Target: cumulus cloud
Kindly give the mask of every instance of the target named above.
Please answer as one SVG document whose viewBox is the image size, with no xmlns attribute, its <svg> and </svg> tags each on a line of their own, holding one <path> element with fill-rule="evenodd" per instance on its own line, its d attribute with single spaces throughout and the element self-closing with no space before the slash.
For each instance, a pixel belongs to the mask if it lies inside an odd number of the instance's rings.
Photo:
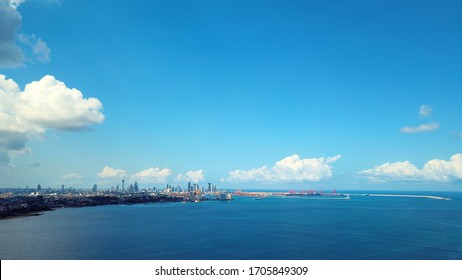
<svg viewBox="0 0 462 280">
<path fill-rule="evenodd" d="M 420 171 L 412 164 L 408 161 L 402 161 L 404 162 L 387 163 L 377 166 L 372 169 L 360 171 L 359 173 L 367 177 L 372 181 L 379 182 L 383 182 L 392 180 L 393 181 L 403 181 L 416 180 L 418 177 Z"/>
<path fill-rule="evenodd" d="M 84 128 L 91 124 L 98 124 L 104 122 L 104 116 L 101 112 L 102 108 L 102 104 L 97 98 L 83 98 L 83 94 L 78 90 L 74 88 L 68 88 L 64 83 L 57 80 L 52 76 L 47 75 L 39 81 L 35 81 L 26 85 L 25 89 L 20 95 L 21 102 L 17 105 L 17 113 L 32 124 L 36 126 L 56 129 L 61 130 L 76 130 Z"/>
<path fill-rule="evenodd" d="M 42 135 L 47 129 L 64 130 L 77 130 L 85 128 L 93 124 L 98 124 L 104 122 L 104 116 L 102 113 L 102 104 L 97 98 L 84 98 L 82 93 L 78 90 L 74 88 L 68 88 L 64 83 L 57 80 L 52 76 L 48 75 L 39 80 L 26 85 L 24 91 L 21 91 L 19 87 L 12 79 L 8 79 L 3 75 L 0 74 L 0 153 L 5 159 L 5 155 L 9 158 L 16 155 L 25 153 L 30 150 L 25 145 L 30 139 Z"/>
<path fill-rule="evenodd" d="M 428 180 L 445 182 L 452 181 L 458 179 L 462 179 L 462 154 L 456 154 L 451 157 L 449 161 L 442 160 L 438 159 L 434 159 L 427 162 L 424 166 L 422 170 L 424 178 Z"/>
<path fill-rule="evenodd" d="M 108 166 L 105 166 L 101 172 L 97 175 L 99 179 L 115 179 L 119 180 L 128 177 L 132 180 L 136 181 L 154 183 L 160 183 L 165 182 L 172 172 L 170 169 L 166 168 L 162 169 L 158 167 L 149 168 L 141 171 L 137 173 L 130 175 L 127 174 L 126 170 L 122 169 L 115 169 Z"/>
<path fill-rule="evenodd" d="M 43 40 L 34 34 L 25 34 L 19 33 L 22 20 L 21 14 L 17 11 L 17 7 L 26 0 L 0 0 L 0 67 L 16 67 L 21 66 L 26 56 L 25 56 L 24 52 L 32 54 L 28 58 L 31 60 L 37 60 L 40 62 L 45 62 L 49 61 L 51 51 Z"/>
<path fill-rule="evenodd" d="M 200 170 L 193 170 L 186 172 L 185 176 L 184 174 L 179 173 L 175 179 L 175 181 L 184 182 L 190 182 L 197 183 L 204 180 L 205 178 L 204 172 L 201 168 Z"/>
<path fill-rule="evenodd" d="M 410 133 L 414 133 L 431 132 L 436 130 L 439 128 L 439 124 L 435 122 L 430 122 L 432 123 L 422 124 L 421 125 L 414 127 L 408 126 L 401 128 L 400 132 L 403 133 L 409 134 Z"/>
<path fill-rule="evenodd" d="M 158 167 L 153 167 L 155 168 L 150 168 L 142 171 L 131 176 L 133 180 L 144 182 L 159 183 L 161 183 L 166 182 L 167 178 L 171 175 L 172 171 L 168 168 L 164 168 L 162 169 Z"/>
<path fill-rule="evenodd" d="M 249 169 L 251 170 L 238 170 L 240 169 L 234 170 L 229 172 L 229 176 L 228 179 L 229 181 L 238 182 L 248 182 L 252 181 L 263 182 L 268 182 L 273 181 L 273 178 L 271 169 L 266 166 L 262 166 L 264 167 Z"/>
<path fill-rule="evenodd" d="M 333 174 L 331 164 L 338 160 L 341 156 L 339 155 L 332 157 L 311 158 L 301 159 L 299 155 L 294 154 L 283 159 L 275 163 L 275 165 L 271 167 L 265 166 L 248 170 L 234 170 L 229 172 L 228 181 L 237 182 L 251 182 L 249 181 L 266 182 L 317 182 L 331 178 Z"/>
<path fill-rule="evenodd" d="M 462 179 L 462 154 L 455 154 L 448 160 L 432 159 L 425 164 L 422 169 L 419 169 L 414 165 L 408 161 L 382 164 L 371 169 L 360 171 L 359 174 L 368 178 L 372 181 L 377 182 L 404 181 L 428 181 L 447 182 Z"/>
<path fill-rule="evenodd" d="M 433 108 L 431 106 L 427 105 L 421 105 L 419 109 L 419 115 L 421 118 L 428 117 L 432 114 L 433 110 Z"/>
<path fill-rule="evenodd" d="M 121 169 L 114 169 L 108 166 L 105 166 L 101 172 L 97 175 L 99 179 L 114 178 L 122 178 L 126 177 L 127 174 L 125 170 Z"/>
<path fill-rule="evenodd" d="M 16 44 L 16 34 L 20 27 L 22 19 L 20 13 L 15 9 L 20 2 L 17 3 L 9 0 L 0 0 L 0 67 L 15 67 L 20 66 L 24 58 L 21 48 Z"/>
<path fill-rule="evenodd" d="M 28 140 L 27 135 L 19 132 L 14 132 L 6 130 L 0 129 L 0 153 L 4 153 L 6 155 L 13 156 L 19 154 L 27 153 L 29 151 L 25 145 Z M 2 120 L 1 113 L 1 109 L 0 111 L 0 126 L 1 124 Z M 1 100 L 0 105 L 1 107 Z"/>
</svg>

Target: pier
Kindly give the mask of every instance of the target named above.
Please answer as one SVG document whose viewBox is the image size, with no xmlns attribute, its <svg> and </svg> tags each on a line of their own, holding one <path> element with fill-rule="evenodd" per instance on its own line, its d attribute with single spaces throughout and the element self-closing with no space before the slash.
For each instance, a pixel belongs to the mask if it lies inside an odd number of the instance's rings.
<svg viewBox="0 0 462 280">
<path fill-rule="evenodd" d="M 453 200 L 450 198 L 442 197 L 438 196 L 424 195 L 415 195 L 397 194 L 370 194 L 367 196 L 380 197 L 399 197 L 418 198 L 434 199 L 441 200 Z"/>
</svg>

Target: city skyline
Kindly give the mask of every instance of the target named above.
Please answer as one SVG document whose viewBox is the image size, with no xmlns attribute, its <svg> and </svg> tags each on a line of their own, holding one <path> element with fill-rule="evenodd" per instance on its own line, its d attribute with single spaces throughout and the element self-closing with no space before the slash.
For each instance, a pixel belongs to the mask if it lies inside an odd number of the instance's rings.
<svg viewBox="0 0 462 280">
<path fill-rule="evenodd" d="M 462 70 L 461 3 L 432 1 L 372 3 L 365 1 L 319 3 L 310 1 L 281 2 L 277 1 L 167 1 L 140 1 L 129 6 L 120 1 L 24 1 L 0 0 L 0 120 L 0 187 L 67 186 L 73 187 L 114 186 L 123 180 L 129 185 L 136 181 L 141 187 L 214 182 L 224 188 L 263 189 L 338 189 L 445 190 L 462 191 L 462 82 L 459 76 Z"/>
</svg>

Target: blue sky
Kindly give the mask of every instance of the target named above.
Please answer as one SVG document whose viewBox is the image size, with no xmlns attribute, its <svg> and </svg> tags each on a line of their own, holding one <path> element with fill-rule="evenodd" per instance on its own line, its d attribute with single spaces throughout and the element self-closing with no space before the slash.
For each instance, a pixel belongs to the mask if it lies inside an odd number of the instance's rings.
<svg viewBox="0 0 462 280">
<path fill-rule="evenodd" d="M 186 181 L 212 182 L 223 187 L 309 189 L 313 188 L 362 189 L 411 189 L 460 190 L 462 186 L 462 39 L 462 3 L 457 1 L 90 1 L 1 0 L 4 30 L 0 31 L 0 95 L 3 91 L 0 112 L 0 186 L 24 187 L 39 184 L 53 187 L 61 185 L 91 187 L 95 182 L 104 187 L 119 184 L 123 177 L 128 182 L 138 181 L 142 186 L 185 185 Z M 77 89 L 83 96 L 72 98 L 71 89 Z M 14 82 L 17 86 L 13 91 L 6 81 Z M 18 104 L 12 112 L 9 104 Z"/>
</svg>

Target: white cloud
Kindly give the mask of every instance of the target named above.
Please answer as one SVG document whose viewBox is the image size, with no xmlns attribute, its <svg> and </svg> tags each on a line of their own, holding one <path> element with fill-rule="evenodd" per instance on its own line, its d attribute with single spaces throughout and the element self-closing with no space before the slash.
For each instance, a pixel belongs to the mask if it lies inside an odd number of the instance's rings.
<svg viewBox="0 0 462 280">
<path fill-rule="evenodd" d="M 20 95 L 21 102 L 17 105 L 16 113 L 26 120 L 35 125 L 48 128 L 52 128 L 60 130 L 74 130 L 84 128 L 92 124 L 98 124 L 104 122 L 104 116 L 101 112 L 102 108 L 102 104 L 97 98 L 84 98 L 81 92 L 74 88 L 68 88 L 64 83 L 57 80 L 52 76 L 48 75 L 40 80 L 27 84 L 24 91 Z"/>
<path fill-rule="evenodd" d="M 460 179 L 462 179 L 462 154 L 455 154 L 448 161 L 437 159 L 432 159 L 425 164 L 422 169 L 418 169 L 416 166 L 407 161 L 391 163 L 386 163 L 371 169 L 361 171 L 358 173 L 368 178 L 372 181 L 378 182 L 401 181 L 427 181 L 448 182 Z"/>
<path fill-rule="evenodd" d="M 439 129 L 439 124 L 436 122 L 428 122 L 428 123 L 417 125 L 419 126 L 406 126 L 401 128 L 400 131 L 401 133 L 410 134 L 416 133 L 431 132 L 436 130 Z M 421 105 L 419 109 L 419 117 L 424 118 L 428 117 L 432 114 L 433 110 L 432 106 L 426 105 Z"/>
<path fill-rule="evenodd" d="M 26 85 L 24 91 L 21 91 L 19 87 L 12 79 L 8 79 L 3 75 L 0 74 L 0 154 L 7 155 L 9 159 L 14 154 L 27 152 L 26 144 L 31 138 L 43 135 L 47 129 L 66 130 L 76 130 L 85 128 L 93 124 L 98 124 L 104 122 L 104 116 L 101 112 L 102 108 L 102 104 L 97 98 L 84 98 L 80 90 L 68 88 L 64 83 L 57 80 L 52 76 L 48 75 L 39 80 Z"/>
<path fill-rule="evenodd" d="M 143 182 L 147 182 L 158 183 L 166 182 L 167 178 L 171 175 L 172 171 L 170 169 L 166 168 L 161 169 L 158 167 L 154 167 L 156 168 L 150 168 L 142 171 L 131 176 L 132 179 L 135 180 Z"/>
<path fill-rule="evenodd" d="M 105 166 L 101 172 L 97 175 L 99 179 L 114 178 L 124 178 L 127 174 L 125 170 L 121 169 L 114 169 L 110 167 L 106 166 Z"/>
<path fill-rule="evenodd" d="M 412 127 L 408 126 L 401 128 L 400 132 L 403 133 L 410 134 L 408 133 L 412 133 L 431 132 L 436 130 L 439 128 L 439 124 L 435 122 L 430 122 L 432 123 L 422 124 L 416 127 Z"/>
<path fill-rule="evenodd" d="M 271 171 L 267 166 L 263 166 L 263 167 L 251 169 L 249 170 L 238 170 L 240 169 L 234 170 L 229 172 L 229 176 L 228 179 L 229 181 L 238 182 L 247 182 L 251 181 L 264 182 L 269 182 L 273 180 L 272 172 Z"/>
<path fill-rule="evenodd" d="M 76 173 L 68 173 L 70 174 L 65 174 L 61 176 L 57 182 L 58 183 L 60 184 L 73 185 L 77 187 L 81 187 L 83 183 L 82 177 L 80 174 Z"/>
<path fill-rule="evenodd" d="M 412 164 L 408 161 L 402 161 L 404 162 L 387 163 L 383 164 L 372 169 L 360 171 L 359 173 L 367 177 L 372 181 L 379 182 L 383 182 L 391 180 L 392 181 L 401 181 L 416 180 L 420 171 Z"/>
<path fill-rule="evenodd" d="M 17 9 L 19 5 L 25 2 L 25 0 L 0 0 L 0 67 L 17 67 L 21 66 L 25 58 L 25 56 L 30 53 L 30 60 L 37 60 L 40 62 L 45 62 L 49 61 L 50 53 L 51 51 L 43 40 L 35 35 L 23 34 L 19 33 L 21 25 L 22 18 Z M 16 39 L 18 39 L 20 44 L 18 46 Z M 24 52 L 28 53 L 25 55 Z"/>
<path fill-rule="evenodd" d="M 423 118 L 425 117 L 429 117 L 432 113 L 433 112 L 433 108 L 431 106 L 427 105 L 421 105 L 419 111 L 419 116 Z"/>
<path fill-rule="evenodd" d="M 6 2 L 8 2 L 15 8 L 16 8 L 21 4 L 25 2 L 27 0 L 6 0 Z"/>
<path fill-rule="evenodd" d="M 101 172 L 97 176 L 101 179 L 123 179 L 127 177 L 135 181 L 156 183 L 160 183 L 165 182 L 172 172 L 170 169 L 166 168 L 162 169 L 158 167 L 150 168 L 128 176 L 126 170 L 122 169 L 116 169 L 106 166 L 105 166 Z"/>
<path fill-rule="evenodd" d="M 51 51 L 50 49 L 45 42 L 34 34 L 30 35 L 26 34 L 19 34 L 18 37 L 19 41 L 25 45 L 31 52 L 36 59 L 40 62 L 49 62 L 50 60 L 50 55 Z"/>
<path fill-rule="evenodd" d="M 190 182 L 197 183 L 204 180 L 205 178 L 204 172 L 201 168 L 200 170 L 193 170 L 186 172 L 186 174 L 185 175 L 181 174 L 181 173 L 176 176 L 175 181 L 184 182 Z"/>
<path fill-rule="evenodd" d="M 264 182 L 317 182 L 331 178 L 333 174 L 331 164 L 339 159 L 341 156 L 328 157 L 300 159 L 300 156 L 295 154 L 276 162 L 274 166 L 270 168 L 266 166 L 261 167 L 248 170 L 234 170 L 229 172 L 228 181 L 237 182 L 247 182 L 251 181 Z"/>
<path fill-rule="evenodd" d="M 451 157 L 449 161 L 434 159 L 427 162 L 424 166 L 422 171 L 423 173 L 423 177 L 428 180 L 435 181 L 441 181 L 445 182 L 450 181 L 457 179 L 462 179 L 462 154 L 456 154 Z"/>
<path fill-rule="evenodd" d="M 72 179 L 80 179 L 83 177 L 77 173 L 70 173 L 68 174 L 63 175 L 62 174 L 61 179 L 67 180 Z"/>
</svg>

